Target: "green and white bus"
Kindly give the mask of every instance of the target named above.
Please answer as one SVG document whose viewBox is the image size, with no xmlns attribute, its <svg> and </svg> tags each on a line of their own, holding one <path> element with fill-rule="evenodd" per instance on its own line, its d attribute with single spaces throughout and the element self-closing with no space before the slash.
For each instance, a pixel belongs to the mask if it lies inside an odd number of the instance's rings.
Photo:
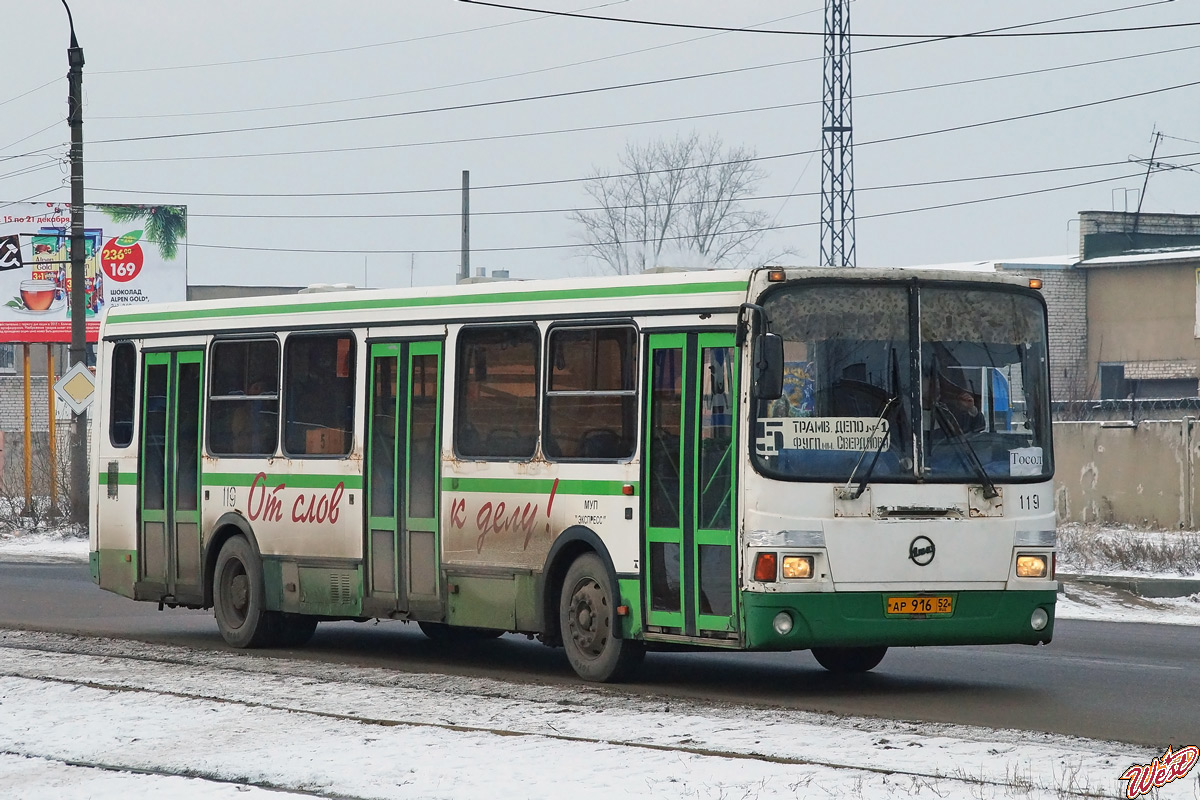
<svg viewBox="0 0 1200 800">
<path fill-rule="evenodd" d="M 891 646 L 1050 642 L 1055 608 L 1055 530 L 1045 302 L 1029 280 L 995 272 L 904 269 L 763 268 L 322 294 L 113 308 L 101 327 L 91 532 L 91 574 L 101 588 L 163 607 L 213 608 L 222 637 L 236 647 L 302 646 L 320 621 L 382 619 L 417 622 L 430 637 L 483 637 L 518 631 L 562 647 L 581 677 L 603 682 L 627 676 L 649 648 L 808 650 L 830 671 L 871 670 Z"/>
</svg>

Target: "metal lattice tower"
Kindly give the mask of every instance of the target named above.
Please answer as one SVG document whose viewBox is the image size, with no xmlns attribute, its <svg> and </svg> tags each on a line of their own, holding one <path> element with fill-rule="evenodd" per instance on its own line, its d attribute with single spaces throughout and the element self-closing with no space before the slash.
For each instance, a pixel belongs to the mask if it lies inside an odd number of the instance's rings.
<svg viewBox="0 0 1200 800">
<path fill-rule="evenodd" d="M 851 92 L 851 61 L 849 27 L 849 7 L 851 0 L 826 0 L 822 123 L 823 139 L 822 155 L 821 228 L 821 265 L 855 267 Z"/>
</svg>

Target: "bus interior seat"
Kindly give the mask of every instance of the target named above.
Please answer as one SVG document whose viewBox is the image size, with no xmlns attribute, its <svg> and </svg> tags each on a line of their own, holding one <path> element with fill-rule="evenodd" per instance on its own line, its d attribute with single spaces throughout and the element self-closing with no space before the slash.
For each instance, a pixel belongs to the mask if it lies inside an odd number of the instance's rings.
<svg viewBox="0 0 1200 800">
<path fill-rule="evenodd" d="M 531 437 L 525 436 L 513 429 L 498 429 L 490 432 L 487 437 L 486 444 L 486 452 L 488 456 L 512 457 L 531 456 L 533 448 L 533 441 Z"/>
<path fill-rule="evenodd" d="M 582 436 L 579 443 L 578 454 L 580 458 L 608 459 L 621 457 L 626 454 L 620 435 L 610 429 L 592 429 L 585 432 Z"/>
</svg>

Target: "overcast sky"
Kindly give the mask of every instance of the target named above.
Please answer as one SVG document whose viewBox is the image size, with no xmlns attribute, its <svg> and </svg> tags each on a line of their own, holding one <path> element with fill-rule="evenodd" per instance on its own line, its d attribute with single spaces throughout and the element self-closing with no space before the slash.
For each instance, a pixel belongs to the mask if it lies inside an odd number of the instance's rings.
<svg viewBox="0 0 1200 800">
<path fill-rule="evenodd" d="M 560 210 L 592 204 L 579 181 L 598 169 L 614 169 L 623 146 L 695 132 L 754 149 L 766 174 L 752 203 L 778 227 L 763 238 L 758 256 L 791 249 L 790 263 L 819 263 L 821 40 L 816 36 L 704 31 L 549 16 L 443 0 L 324 2 L 265 0 L 71 0 L 77 34 L 85 53 L 85 158 L 87 202 L 180 203 L 189 207 L 188 277 L 192 283 L 298 284 L 343 281 L 380 287 L 450 283 L 459 265 L 461 171 L 472 173 L 472 267 L 509 269 L 515 278 L 598 273 L 577 247 L 580 233 Z M 1136 207 L 1145 169 L 1126 160 L 1150 155 L 1153 130 L 1162 131 L 1159 159 L 1184 166 L 1200 163 L 1200 86 L 1157 91 L 1200 79 L 1200 26 L 1082 35 L 958 39 L 867 51 L 912 40 L 856 37 L 853 78 L 858 265 L 897 265 L 1050 256 L 1073 251 L 1079 210 Z M 0 104 L 0 200 L 69 200 L 65 163 L 68 20 L 59 0 L 5 0 L 5 65 Z M 854 33 L 945 35 L 1040 23 L 1013 33 L 1148 27 L 1200 21 L 1198 3 L 1081 0 L 984 2 L 955 0 L 857 0 L 850 8 Z M 814 32 L 822 30 L 822 0 L 523 0 L 519 5 L 654 21 Z M 1200 173 L 1179 169 L 1151 175 L 1143 211 L 1199 212 Z M 521 99 L 650 81 L 660 83 L 544 99 Z"/>
</svg>

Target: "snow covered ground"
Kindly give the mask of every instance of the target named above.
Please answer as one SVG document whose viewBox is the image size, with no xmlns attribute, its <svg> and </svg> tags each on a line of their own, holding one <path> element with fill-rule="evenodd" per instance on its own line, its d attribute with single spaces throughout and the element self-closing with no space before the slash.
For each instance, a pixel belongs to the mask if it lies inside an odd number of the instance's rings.
<svg viewBox="0 0 1200 800">
<path fill-rule="evenodd" d="M 360 668 L 40 633 L 6 632 L 0 640 L 0 796 L 41 800 L 120 800 L 133 795 L 180 800 L 241 797 L 416 798 L 723 798 L 1039 798 L 1119 796 L 1125 769 L 1161 755 L 1144 748 L 1053 735 L 854 718 L 627 695 L 601 687 L 564 688 Z M 1193 775 L 1165 786 L 1160 798 L 1193 798 L 1197 781 Z"/>
<path fill-rule="evenodd" d="M 288 797 L 356 798 L 621 797 L 754 799 L 785 798 L 1037 798 L 1125 796 L 1120 775 L 1133 764 L 1149 764 L 1159 753 L 1129 745 L 1023 732 L 866 719 L 631 696 L 602 687 L 565 688 L 368 669 L 31 632 L 0 632 L 0 797 L 34 800 L 116 800 L 135 795 L 175 800 Z M 1200 624 L 1200 597 L 1152 601 L 1072 582 L 1060 598 L 1059 617 Z M 87 561 L 87 540 L 57 531 L 0 536 L 0 560 Z M 1159 790 L 1159 798 L 1200 798 L 1199 768 Z"/>
</svg>

